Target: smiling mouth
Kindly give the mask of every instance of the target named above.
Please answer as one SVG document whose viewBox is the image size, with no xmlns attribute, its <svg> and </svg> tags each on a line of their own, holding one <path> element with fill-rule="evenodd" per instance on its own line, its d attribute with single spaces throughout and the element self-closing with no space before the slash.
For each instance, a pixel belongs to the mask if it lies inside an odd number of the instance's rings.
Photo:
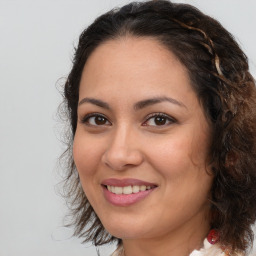
<svg viewBox="0 0 256 256">
<path fill-rule="evenodd" d="M 121 187 L 115 186 L 106 185 L 104 186 L 108 189 L 107 190 L 115 194 L 120 195 L 122 194 L 127 195 L 134 194 L 148 190 L 152 189 L 156 186 L 137 185 Z"/>
<path fill-rule="evenodd" d="M 115 206 L 121 207 L 125 207 L 130 206 L 141 201 L 145 198 L 149 197 L 155 190 L 158 186 L 159 185 L 155 184 L 145 181 L 137 179 L 129 178 L 123 179 L 109 178 L 111 179 L 106 179 L 101 182 L 101 185 L 103 189 L 103 194 L 106 200 L 106 201 Z"/>
</svg>

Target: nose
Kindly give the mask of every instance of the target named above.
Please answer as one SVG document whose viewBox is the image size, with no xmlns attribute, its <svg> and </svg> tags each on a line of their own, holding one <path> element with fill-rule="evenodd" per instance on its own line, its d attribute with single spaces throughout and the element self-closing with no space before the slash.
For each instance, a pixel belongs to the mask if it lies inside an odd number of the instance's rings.
<svg viewBox="0 0 256 256">
<path fill-rule="evenodd" d="M 143 155 L 138 142 L 138 138 L 134 132 L 131 129 L 123 127 L 114 131 L 112 135 L 109 139 L 109 143 L 105 151 L 102 156 L 103 163 L 113 170 L 117 170 L 119 171 L 124 170 L 127 168 L 131 168 L 140 165 L 143 161 Z"/>
</svg>

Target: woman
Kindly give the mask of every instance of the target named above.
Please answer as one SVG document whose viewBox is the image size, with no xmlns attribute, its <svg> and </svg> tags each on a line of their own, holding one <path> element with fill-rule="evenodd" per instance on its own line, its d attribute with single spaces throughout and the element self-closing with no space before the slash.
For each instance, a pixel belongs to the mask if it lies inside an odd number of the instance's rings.
<svg viewBox="0 0 256 256">
<path fill-rule="evenodd" d="M 72 131 L 69 147 L 66 153 L 69 158 L 66 183 L 67 195 L 73 216 L 73 223 L 76 235 L 99 245 L 116 241 L 119 245 L 114 255 L 130 256 L 135 255 L 177 255 L 181 256 L 212 255 L 247 255 L 253 240 L 251 226 L 256 220 L 256 129 L 256 92 L 254 80 L 248 70 L 247 58 L 229 33 L 216 21 L 190 5 L 174 4 L 168 1 L 149 1 L 144 3 L 133 3 L 107 13 L 100 17 L 81 34 L 74 58 L 72 69 L 65 84 L 64 99 L 67 109 Z"/>
</svg>

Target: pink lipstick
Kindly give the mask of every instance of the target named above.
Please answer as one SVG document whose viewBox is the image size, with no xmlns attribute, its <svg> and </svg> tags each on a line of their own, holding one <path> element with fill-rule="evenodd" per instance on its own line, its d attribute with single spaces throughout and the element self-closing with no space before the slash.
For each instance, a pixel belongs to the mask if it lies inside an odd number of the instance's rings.
<svg viewBox="0 0 256 256">
<path fill-rule="evenodd" d="M 154 191 L 157 186 L 157 185 L 152 183 L 136 179 L 107 179 L 102 182 L 102 186 L 104 194 L 105 199 L 110 203 L 116 206 L 128 206 L 136 203 L 140 201 L 148 196 Z"/>
</svg>

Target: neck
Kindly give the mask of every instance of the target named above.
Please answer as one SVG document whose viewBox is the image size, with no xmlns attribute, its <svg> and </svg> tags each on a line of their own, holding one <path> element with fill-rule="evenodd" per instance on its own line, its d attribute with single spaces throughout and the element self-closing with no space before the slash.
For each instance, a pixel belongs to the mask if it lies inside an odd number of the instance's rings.
<svg viewBox="0 0 256 256">
<path fill-rule="evenodd" d="M 138 239 L 124 239 L 123 244 L 125 256 L 132 256 L 136 255 L 145 256 L 157 256 L 162 255 L 169 256 L 173 255 L 184 256 L 189 256 L 193 250 L 199 250 L 203 245 L 203 241 L 207 235 L 210 229 L 209 223 L 206 219 L 200 216 L 196 222 L 195 219 L 191 220 L 167 234 L 162 234 L 158 236 L 142 238 Z"/>
</svg>

